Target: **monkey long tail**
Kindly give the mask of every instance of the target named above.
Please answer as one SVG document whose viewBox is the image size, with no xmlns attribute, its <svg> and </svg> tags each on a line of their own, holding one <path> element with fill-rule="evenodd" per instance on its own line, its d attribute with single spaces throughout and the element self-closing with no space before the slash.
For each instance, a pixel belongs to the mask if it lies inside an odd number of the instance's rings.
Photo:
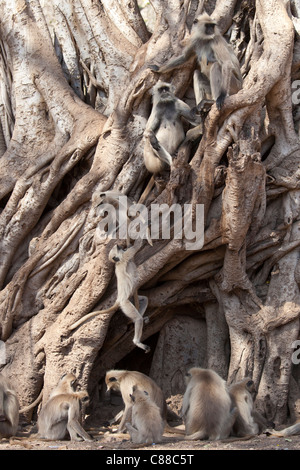
<svg viewBox="0 0 300 470">
<path fill-rule="evenodd" d="M 170 433 L 176 434 L 185 435 L 186 433 L 184 429 L 180 429 L 174 426 L 175 427 L 170 426 L 166 421 L 165 424 L 164 430 Z"/>
<path fill-rule="evenodd" d="M 39 395 L 34 402 L 20 410 L 19 412 L 20 414 L 25 413 L 29 411 L 37 405 L 39 404 L 42 398 L 43 394 L 43 389 L 42 389 Z"/>
<path fill-rule="evenodd" d="M 75 329 L 87 320 L 96 316 L 100 314 L 111 313 L 117 310 L 119 306 L 119 302 L 116 302 L 113 306 L 107 309 L 103 310 L 95 311 L 88 314 L 83 317 L 69 327 L 69 328 L 71 331 Z"/>
<path fill-rule="evenodd" d="M 188 440 L 201 440 L 205 438 L 207 434 L 204 430 L 200 430 L 192 434 L 188 435 L 186 435 L 185 439 Z"/>
</svg>

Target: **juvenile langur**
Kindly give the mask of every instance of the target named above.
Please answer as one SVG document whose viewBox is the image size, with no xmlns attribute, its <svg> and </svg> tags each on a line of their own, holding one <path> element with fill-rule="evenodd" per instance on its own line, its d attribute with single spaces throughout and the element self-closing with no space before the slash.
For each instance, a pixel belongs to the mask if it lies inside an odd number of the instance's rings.
<svg viewBox="0 0 300 470">
<path fill-rule="evenodd" d="M 147 392 L 150 398 L 158 407 L 166 430 L 180 434 L 185 434 L 182 430 L 169 426 L 167 422 L 167 405 L 161 388 L 148 376 L 138 371 L 116 370 L 111 370 L 106 373 L 105 381 L 108 391 L 112 389 L 113 390 L 120 391 L 121 393 L 125 408 L 122 414 L 122 418 L 118 428 L 118 432 L 123 432 L 125 428 L 125 423 L 131 420 L 132 399 L 130 399 L 130 395 L 134 387 Z M 117 414 L 116 420 L 119 416 Z"/>
<path fill-rule="evenodd" d="M 8 379 L 4 375 L 0 373 L 0 438 L 6 437 L 4 438 L 10 437 L 16 435 L 18 427 L 19 419 L 19 402 L 15 391 L 12 385 Z"/>
<path fill-rule="evenodd" d="M 196 57 L 202 73 L 209 81 L 212 98 L 216 103 L 219 110 L 224 103 L 225 97 L 236 93 L 242 88 L 242 77 L 238 60 L 233 50 L 223 37 L 216 23 L 208 14 L 204 13 L 196 18 L 193 25 L 190 38 L 180 57 L 173 58 L 164 65 L 158 68 L 157 66 L 150 66 L 151 69 L 160 73 L 168 72 L 181 65 L 191 58 Z M 203 84 L 203 78 L 197 69 L 194 74 L 194 85 L 196 102 L 197 106 L 204 98 L 207 98 L 207 86 Z"/>
<path fill-rule="evenodd" d="M 124 314 L 134 322 L 134 334 L 133 343 L 138 347 L 144 350 L 146 353 L 150 351 L 149 347 L 141 342 L 143 326 L 143 320 L 148 321 L 147 317 L 143 318 L 143 314 L 145 313 L 148 303 L 148 298 L 144 296 L 138 296 L 139 304 L 139 311 L 130 300 L 130 297 L 135 294 L 136 274 L 136 266 L 132 258 L 141 247 L 143 242 L 141 239 L 137 239 L 132 247 L 122 248 L 116 244 L 111 250 L 109 254 L 109 260 L 115 263 L 115 272 L 117 279 L 117 298 L 115 304 L 108 309 L 99 311 L 91 312 L 73 324 L 70 328 L 72 330 L 76 328 L 89 319 L 97 315 L 113 312 L 120 307 Z"/>
<path fill-rule="evenodd" d="M 161 410 L 157 405 L 150 397 L 147 391 L 143 391 L 134 387 L 130 397 L 132 404 L 132 418 L 131 423 L 126 421 L 126 427 L 133 443 L 138 444 L 144 443 L 147 444 L 157 443 L 161 441 L 164 429 L 164 422 L 161 415 Z"/>
<path fill-rule="evenodd" d="M 204 439 L 215 440 L 224 439 L 229 436 L 237 411 L 234 407 L 232 410 L 231 400 L 226 383 L 217 373 L 212 370 L 194 367 L 190 369 L 186 377 L 187 387 L 183 398 L 182 415 L 184 419 L 187 439 L 191 440 Z"/>
<path fill-rule="evenodd" d="M 251 393 L 254 389 L 254 382 L 250 378 L 246 378 L 238 383 L 235 383 L 229 386 L 229 392 L 232 399 L 233 404 L 237 409 L 238 412 L 234 423 L 232 429 L 232 435 L 239 437 L 250 435 L 254 435 L 259 433 L 259 426 L 255 420 L 254 407 L 253 399 Z"/>
<path fill-rule="evenodd" d="M 65 438 L 67 432 L 69 433 L 71 440 L 78 441 L 82 439 L 86 441 L 91 441 L 93 440 L 82 427 L 80 423 L 81 417 L 81 401 L 87 401 L 88 395 L 84 392 L 75 392 L 74 385 L 76 381 L 76 377 L 72 374 L 64 374 L 61 378 L 58 384 L 50 395 L 49 399 L 39 414 L 37 423 L 38 427 L 38 435 L 42 438 L 54 440 L 60 440 Z"/>
<path fill-rule="evenodd" d="M 153 103 L 152 110 L 147 123 L 144 133 L 144 162 L 147 169 L 150 173 L 155 174 L 161 173 L 164 169 L 172 164 L 172 158 L 180 145 L 185 138 L 185 134 L 182 120 L 182 116 L 189 122 L 196 126 L 199 123 L 196 116 L 192 111 L 188 105 L 175 96 L 174 92 L 174 88 L 170 83 L 164 82 L 159 80 L 152 90 Z M 139 201 L 141 203 L 145 201 L 154 184 L 154 177 L 152 176 L 146 188 Z"/>
</svg>

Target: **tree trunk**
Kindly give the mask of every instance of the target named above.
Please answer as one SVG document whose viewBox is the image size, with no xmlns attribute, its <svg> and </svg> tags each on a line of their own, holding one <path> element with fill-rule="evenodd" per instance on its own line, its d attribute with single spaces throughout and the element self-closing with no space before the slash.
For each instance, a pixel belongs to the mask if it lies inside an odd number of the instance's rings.
<svg viewBox="0 0 300 470">
<path fill-rule="evenodd" d="M 205 365 L 212 367 L 231 382 L 246 376 L 252 376 L 257 388 L 256 406 L 274 423 L 282 423 L 300 413 L 296 404 L 300 393 L 296 369 L 292 362 L 292 344 L 299 336 L 299 247 L 300 243 L 299 220 L 299 142 L 292 84 L 299 76 L 299 44 L 296 35 L 300 13 L 296 2 L 280 0 L 237 1 L 151 0 L 154 30 L 149 31 L 135 0 L 113 2 L 84 0 L 47 2 L 40 0 L 10 2 L 3 0 L 0 7 L 1 57 L 0 140 L 1 175 L 0 182 L 0 323 L 1 340 L 5 342 L 6 364 L 1 367 L 16 384 L 22 407 L 32 402 L 43 387 L 45 399 L 63 372 L 75 372 L 83 389 L 87 389 L 92 397 L 92 407 L 97 405 L 97 389 L 108 369 L 128 362 L 130 352 L 140 360 L 140 371 L 150 370 L 152 357 L 162 364 L 163 358 L 153 355 L 158 333 L 176 315 L 205 319 L 207 340 Z M 148 64 L 162 64 L 169 58 L 180 53 L 196 13 L 203 7 L 212 14 L 238 55 L 244 79 L 242 90 L 226 99 L 221 112 L 214 105 L 207 116 L 202 140 L 181 146 L 159 194 L 153 188 L 151 201 L 160 204 L 204 204 L 205 229 L 203 247 L 191 252 L 180 239 L 153 240 L 153 246 L 145 242 L 136 259 L 139 292 L 147 296 L 149 324 L 144 326 L 143 342 L 149 340 L 153 351 L 146 360 L 141 351 L 134 349 L 132 325 L 121 311 L 99 315 L 71 332 L 68 327 L 89 312 L 104 309 L 113 304 L 117 294 L 113 268 L 107 254 L 116 241 L 99 237 L 99 194 L 112 188 L 137 202 L 150 179 L 143 162 L 143 133 L 151 108 L 150 90 L 159 77 L 148 68 Z M 162 77 L 173 82 L 178 97 L 193 104 L 191 84 L 195 63 L 189 62 Z"/>
</svg>

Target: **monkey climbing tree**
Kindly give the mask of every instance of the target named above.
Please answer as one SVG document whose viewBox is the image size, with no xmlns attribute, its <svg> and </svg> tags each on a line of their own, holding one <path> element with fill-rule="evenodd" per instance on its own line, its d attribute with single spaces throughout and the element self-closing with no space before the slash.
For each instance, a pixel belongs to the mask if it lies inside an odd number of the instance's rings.
<svg viewBox="0 0 300 470">
<path fill-rule="evenodd" d="M 197 251 L 187 251 L 180 239 L 156 240 L 151 244 L 145 243 L 136 258 L 139 291 L 148 297 L 148 324 L 144 326 L 143 342 L 159 331 L 178 307 L 188 310 L 191 305 L 198 305 L 205 315 L 207 331 L 207 364 L 231 382 L 246 376 L 252 376 L 257 390 L 256 405 L 267 417 L 279 424 L 298 415 L 299 371 L 292 361 L 293 343 L 299 336 L 300 233 L 299 228 L 299 154 L 297 93 L 293 92 L 299 73 L 299 7 L 296 1 L 272 0 L 243 1 L 151 0 L 152 23 L 142 17 L 136 0 L 100 1 L 84 0 L 48 1 L 2 0 L 0 7 L 0 153 L 1 170 L 0 181 L 0 331 L 6 354 L 6 363 L 0 366 L 15 383 L 22 406 L 31 403 L 43 388 L 45 396 L 65 371 L 75 372 L 83 388 L 93 392 L 106 371 L 124 358 L 134 347 L 132 342 L 133 328 L 121 311 L 97 316 L 72 332 L 68 327 L 84 315 L 111 305 L 117 295 L 113 266 L 108 261 L 108 253 L 114 241 L 101 239 L 98 232 L 99 214 L 95 194 L 111 189 L 120 191 L 136 202 L 150 179 L 143 162 L 143 134 L 151 109 L 150 90 L 159 78 L 147 65 L 165 63 L 171 56 L 179 53 L 188 37 L 195 15 L 203 8 L 217 20 L 223 34 L 232 44 L 239 59 L 243 76 L 243 89 L 237 94 L 227 98 L 221 112 L 213 105 L 206 118 L 202 138 L 180 147 L 159 195 L 153 189 L 152 202 L 204 204 L 205 220 L 204 245 Z M 191 96 L 191 82 L 196 63 L 190 61 L 162 78 L 174 83 L 176 95 L 184 100 Z M 230 357 L 223 352 L 226 340 L 230 347 Z"/>
</svg>

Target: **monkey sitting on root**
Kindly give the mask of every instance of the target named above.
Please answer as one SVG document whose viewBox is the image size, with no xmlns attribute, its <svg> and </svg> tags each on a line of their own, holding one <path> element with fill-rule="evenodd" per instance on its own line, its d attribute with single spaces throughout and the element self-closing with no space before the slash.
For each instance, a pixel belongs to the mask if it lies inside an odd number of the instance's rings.
<svg viewBox="0 0 300 470">
<path fill-rule="evenodd" d="M 160 73 L 166 73 L 183 64 L 192 57 L 196 58 L 202 72 L 196 70 L 194 74 L 194 88 L 196 103 L 201 109 L 201 104 L 202 100 L 207 101 L 207 97 L 210 98 L 207 94 L 207 88 L 210 88 L 210 92 L 213 100 L 216 101 L 217 108 L 221 109 L 224 103 L 226 96 L 237 93 L 242 87 L 242 77 L 239 62 L 231 46 L 223 37 L 215 21 L 206 13 L 198 16 L 194 21 L 190 37 L 186 46 L 183 50 L 182 54 L 175 58 L 171 58 L 166 64 L 160 67 L 151 65 L 150 68 L 154 71 Z"/>
<path fill-rule="evenodd" d="M 199 118 L 190 108 L 187 104 L 175 96 L 174 92 L 174 88 L 172 84 L 159 80 L 152 90 L 153 104 L 151 113 L 147 122 L 146 128 L 144 132 L 144 162 L 148 171 L 154 175 L 161 173 L 166 168 L 172 166 L 172 159 L 179 146 L 185 140 L 185 134 L 182 117 L 195 126 L 199 124 Z M 154 176 L 152 176 L 138 203 L 143 203 L 147 198 L 154 184 Z"/>
</svg>

